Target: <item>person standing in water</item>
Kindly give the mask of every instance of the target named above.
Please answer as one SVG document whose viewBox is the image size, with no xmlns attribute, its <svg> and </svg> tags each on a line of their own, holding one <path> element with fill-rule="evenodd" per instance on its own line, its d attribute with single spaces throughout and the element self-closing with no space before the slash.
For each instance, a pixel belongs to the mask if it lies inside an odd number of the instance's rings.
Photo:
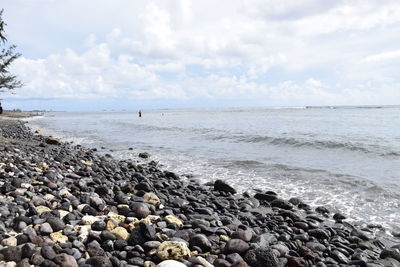
<svg viewBox="0 0 400 267">
<path fill-rule="evenodd" d="M 142 114 L 140 109 L 138 115 L 139 113 L 139 117 L 142 117 Z"/>
</svg>

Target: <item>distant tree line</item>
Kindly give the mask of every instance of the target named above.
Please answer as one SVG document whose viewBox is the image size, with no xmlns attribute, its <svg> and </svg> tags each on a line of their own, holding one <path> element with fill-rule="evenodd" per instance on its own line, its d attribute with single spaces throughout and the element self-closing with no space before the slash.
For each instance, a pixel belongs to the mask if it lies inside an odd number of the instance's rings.
<svg viewBox="0 0 400 267">
<path fill-rule="evenodd" d="M 0 92 L 10 91 L 12 92 L 15 88 L 19 88 L 23 85 L 21 81 L 14 75 L 9 72 L 10 65 L 22 54 L 15 52 L 16 46 L 14 45 L 7 45 L 7 39 L 5 33 L 5 28 L 7 24 L 4 21 L 2 17 L 4 9 L 0 10 Z"/>
</svg>

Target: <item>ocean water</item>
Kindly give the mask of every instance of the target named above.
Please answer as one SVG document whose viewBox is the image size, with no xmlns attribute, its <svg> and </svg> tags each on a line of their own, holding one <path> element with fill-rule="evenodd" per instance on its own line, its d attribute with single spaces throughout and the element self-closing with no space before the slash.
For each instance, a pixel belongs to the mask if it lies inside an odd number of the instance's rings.
<svg viewBox="0 0 400 267">
<path fill-rule="evenodd" d="M 130 158 L 138 160 L 138 152 L 149 152 L 152 160 L 156 161 L 165 168 L 183 175 L 191 175 L 202 183 L 217 179 L 222 179 L 227 181 L 241 192 L 248 190 L 273 190 L 285 198 L 298 197 L 314 207 L 324 205 L 334 212 L 339 211 L 348 216 L 350 221 L 381 224 L 390 231 L 400 231 L 400 107 L 374 107 L 304 108 L 248 108 L 214 109 L 142 110 L 143 117 L 139 118 L 137 111 L 69 112 L 46 113 L 44 117 L 29 119 L 31 128 L 44 130 L 44 134 L 51 135 L 90 147 L 103 147 L 102 153 L 111 153 L 116 158 Z"/>
</svg>

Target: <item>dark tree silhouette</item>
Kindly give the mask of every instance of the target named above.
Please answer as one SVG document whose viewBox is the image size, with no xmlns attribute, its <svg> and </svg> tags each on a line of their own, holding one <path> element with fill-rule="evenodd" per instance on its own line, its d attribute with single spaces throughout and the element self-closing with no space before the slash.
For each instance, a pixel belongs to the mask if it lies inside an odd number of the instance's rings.
<svg viewBox="0 0 400 267">
<path fill-rule="evenodd" d="M 9 68 L 13 61 L 22 55 L 15 52 L 16 46 L 12 45 L 8 46 L 7 43 L 7 39 L 5 35 L 5 27 L 7 24 L 3 21 L 2 17 L 4 9 L 0 10 L 0 92 L 13 91 L 13 89 L 21 87 L 23 85 L 22 82 L 17 79 L 17 77 L 9 72 Z"/>
</svg>

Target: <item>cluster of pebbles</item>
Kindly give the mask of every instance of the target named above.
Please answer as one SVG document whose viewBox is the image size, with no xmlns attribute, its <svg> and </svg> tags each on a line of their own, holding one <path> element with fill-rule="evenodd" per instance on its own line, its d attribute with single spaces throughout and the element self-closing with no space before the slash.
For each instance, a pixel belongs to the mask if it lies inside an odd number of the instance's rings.
<svg viewBox="0 0 400 267">
<path fill-rule="evenodd" d="M 94 150 L 63 143 L 56 139 L 32 133 L 19 121 L 2 119 L 0 126 L 0 266 L 100 266 L 109 267 L 126 266 L 167 267 L 192 266 L 281 267 L 332 266 L 400 266 L 400 245 L 387 247 L 374 236 L 374 231 L 369 227 L 358 227 L 345 222 L 345 217 L 338 213 L 333 215 L 324 207 L 312 208 L 298 199 L 283 200 L 273 191 L 239 194 L 226 182 L 219 180 L 201 185 L 189 178 L 182 179 L 174 173 L 162 170 L 153 161 L 113 160 L 109 154 L 101 155 Z"/>
</svg>

